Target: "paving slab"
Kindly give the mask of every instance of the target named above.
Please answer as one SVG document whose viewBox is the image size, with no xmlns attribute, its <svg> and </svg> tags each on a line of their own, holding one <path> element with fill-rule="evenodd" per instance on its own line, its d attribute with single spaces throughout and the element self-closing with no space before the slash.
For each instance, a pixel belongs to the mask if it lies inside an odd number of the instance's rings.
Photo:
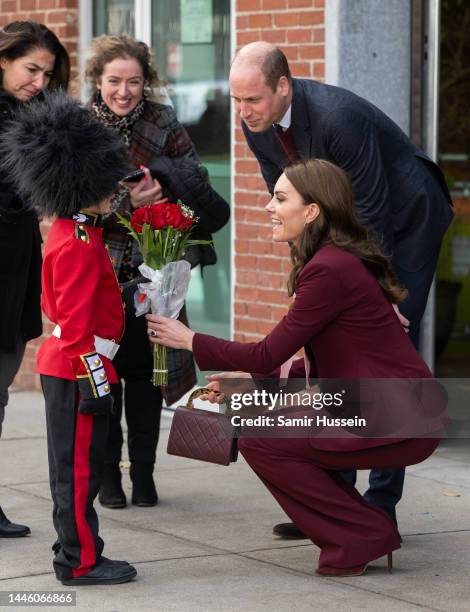
<svg viewBox="0 0 470 612">
<path fill-rule="evenodd" d="M 393 553 L 394 569 L 392 574 L 388 574 L 386 558 L 382 558 L 372 562 L 366 573 L 362 576 L 351 578 L 323 579 L 324 582 L 333 582 L 350 586 L 355 589 L 381 593 L 385 597 L 384 604 L 388 607 L 389 599 L 406 602 L 426 609 L 455 610 L 469 610 L 470 580 L 470 530 L 464 533 L 446 534 L 437 533 L 424 536 L 405 536 L 402 548 Z M 294 546 L 289 548 L 250 552 L 246 556 L 304 573 L 308 575 L 317 564 L 319 555 L 317 547 L 306 545 L 302 547 Z"/>
<path fill-rule="evenodd" d="M 34 497 L 34 502 L 26 492 L 2 488 L 0 494 L 8 493 L 8 513 L 17 520 L 21 519 L 18 505 L 28 503 L 28 513 L 27 524 L 31 527 L 32 535 L 21 539 L 0 539 L 0 584 L 3 579 L 18 578 L 22 576 L 49 573 L 52 569 L 52 553 L 51 548 L 56 536 L 52 524 L 52 505 L 50 501 Z M 127 560 L 131 562 L 150 562 L 166 559 L 188 558 L 213 554 L 219 552 L 203 545 L 199 546 L 179 537 L 170 537 L 157 531 L 100 516 L 100 532 L 105 542 L 105 553 L 108 557 Z"/>
<path fill-rule="evenodd" d="M 168 456 L 164 450 L 172 417 L 164 415 L 158 454 L 156 476 L 161 502 L 154 508 L 128 507 L 122 510 L 105 509 L 96 504 L 107 556 L 126 559 L 135 564 L 139 573 L 137 580 L 126 585 L 77 588 L 77 610 L 130 611 L 150 610 L 187 612 L 210 611 L 341 611 L 406 612 L 414 610 L 456 612 L 470 609 L 470 455 L 468 441 L 446 441 L 428 461 L 408 469 L 404 497 L 397 512 L 405 544 L 394 556 L 395 571 L 390 577 L 387 573 L 384 559 L 375 561 L 364 576 L 347 579 L 322 579 L 313 574 L 318 560 L 318 549 L 307 541 L 284 541 L 274 538 L 271 532 L 274 523 L 287 520 L 281 509 L 243 460 L 228 468 Z M 50 547 L 55 535 L 52 528 L 43 401 L 40 393 L 12 393 L 0 449 L 0 503 L 12 519 L 31 525 L 32 537 L 0 541 L 0 590 L 71 590 L 58 584 L 52 572 Z M 358 490 L 366 489 L 368 473 L 360 472 L 358 479 Z M 124 487 L 129 499 L 131 490 L 128 472 L 124 467 Z"/>
<path fill-rule="evenodd" d="M 470 529 L 470 489 L 463 484 L 466 479 L 466 472 L 470 472 L 469 466 L 462 468 L 457 460 L 455 464 L 456 470 L 446 459 L 446 472 L 449 471 L 447 482 L 442 472 L 443 468 L 441 460 L 437 456 L 429 461 L 429 471 L 422 466 L 413 466 L 407 470 L 403 497 L 397 507 L 397 516 L 400 529 L 403 536 L 410 534 L 444 532 L 450 532 Z M 358 488 L 362 493 L 367 487 L 367 473 L 361 473 L 358 479 Z M 461 477 L 459 482 L 459 473 Z"/>
<path fill-rule="evenodd" d="M 46 438 L 45 437 L 17 438 L 5 438 L 0 440 L 0 464 L 2 467 L 2 473 L 0 483 L 3 485 L 13 485 L 31 483 L 45 483 L 44 489 L 48 494 L 48 471 Z"/>
<path fill-rule="evenodd" d="M 9 403 L 6 408 L 5 421 L 3 425 L 2 438 L 2 442 L 8 439 L 15 438 L 20 438 L 45 437 L 45 430 L 46 426 L 45 417 L 44 399 L 42 393 L 34 391 L 21 391 L 14 388 L 10 390 L 10 398 Z"/>
<path fill-rule="evenodd" d="M 312 576 L 262 561 L 234 556 L 162 561 L 150 564 L 137 564 L 138 578 L 133 582 L 112 587 L 91 587 L 75 589 L 77 600 L 77 611 L 86 610 L 126 612 L 131 610 L 136 612 L 154 610 L 160 612 L 210 612 L 249 612 L 294 611 L 298 612 L 366 610 L 372 612 L 385 609 L 390 612 L 423 610 L 422 606 L 415 605 L 401 598 L 385 597 L 380 593 Z M 54 589 L 60 591 L 71 591 L 69 587 L 56 587 L 51 576 L 35 576 L 27 579 L 1 582 L 1 589 Z M 426 610 L 440 610 L 431 607 Z"/>
<path fill-rule="evenodd" d="M 129 509 L 117 515 L 116 511 L 104 510 L 103 515 L 107 516 L 111 514 L 118 520 L 124 520 L 150 528 L 157 527 L 166 533 L 180 536 L 192 541 L 206 544 L 233 552 L 249 549 L 255 546 L 271 546 L 273 542 L 272 527 L 275 523 L 285 520 L 285 515 L 246 464 L 242 462 L 230 468 L 219 466 L 197 468 L 185 470 L 177 469 L 158 472 L 156 480 L 161 500 L 155 509 Z M 284 542 L 279 541 L 279 545 L 283 546 Z"/>
</svg>

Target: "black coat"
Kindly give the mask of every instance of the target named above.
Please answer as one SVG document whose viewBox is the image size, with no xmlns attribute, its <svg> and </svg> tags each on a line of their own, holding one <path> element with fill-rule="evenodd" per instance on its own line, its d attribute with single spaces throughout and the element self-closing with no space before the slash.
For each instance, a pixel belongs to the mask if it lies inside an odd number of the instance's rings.
<svg viewBox="0 0 470 612">
<path fill-rule="evenodd" d="M 13 193 L 6 177 L 0 175 L 0 290 L 1 294 L 0 305 L 0 352 L 6 353 L 15 351 L 18 337 L 26 341 L 41 335 L 42 329 L 40 304 L 41 284 L 41 238 L 37 216 L 33 211 L 27 209 L 19 198 Z M 14 98 L 0 92 L 0 125 L 13 114 L 17 103 Z"/>
<path fill-rule="evenodd" d="M 163 188 L 163 195 L 175 200 L 180 200 L 195 212 L 198 221 L 190 238 L 196 240 L 212 240 L 212 234 L 219 230 L 228 222 L 230 215 L 230 206 L 212 187 L 203 172 L 199 163 L 192 158 L 187 156 L 174 157 L 162 156 L 157 156 L 150 161 L 148 166 L 152 176 L 158 180 Z M 199 264 L 202 266 L 215 264 L 217 260 L 215 251 L 210 245 L 196 245 L 188 248 L 185 257 L 193 267 Z"/>
<path fill-rule="evenodd" d="M 450 196 L 441 171 L 423 152 L 416 147 L 396 124 L 373 104 L 347 90 L 306 79 L 293 79 L 292 121 L 291 126 L 296 147 L 301 158 L 323 158 L 335 163 L 347 172 L 352 182 L 357 213 L 360 221 L 372 228 L 381 236 L 384 249 L 399 266 L 409 271 L 418 271 L 436 254 L 444 234 L 453 217 Z M 273 129 L 258 133 L 251 132 L 242 121 L 242 126 L 248 144 L 257 158 L 270 193 L 288 160 L 283 148 Z"/>
</svg>

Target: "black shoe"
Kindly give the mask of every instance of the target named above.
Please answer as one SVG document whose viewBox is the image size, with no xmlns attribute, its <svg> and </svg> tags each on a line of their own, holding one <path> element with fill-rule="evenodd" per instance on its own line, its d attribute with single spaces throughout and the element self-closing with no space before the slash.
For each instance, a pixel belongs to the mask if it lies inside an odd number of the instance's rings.
<svg viewBox="0 0 470 612">
<path fill-rule="evenodd" d="M 132 495 L 132 504 L 141 507 L 148 507 L 155 506 L 158 502 L 158 496 L 153 478 L 154 463 L 138 462 L 132 462 L 130 469 L 130 477 L 133 484 Z"/>
<path fill-rule="evenodd" d="M 101 559 L 93 569 L 88 573 L 79 577 L 65 578 L 58 578 L 63 585 L 70 586 L 101 585 L 108 585 L 124 583 L 129 581 L 136 577 L 137 573 L 136 569 L 132 566 L 124 562 L 117 562 L 107 559 L 105 561 Z"/>
<path fill-rule="evenodd" d="M 284 539 L 310 539 L 293 523 L 282 523 L 274 526 L 273 530 L 273 534 L 278 536 Z"/>
<path fill-rule="evenodd" d="M 128 566 L 130 565 L 127 561 L 121 560 L 112 560 L 104 556 L 101 556 L 99 561 L 100 563 L 109 564 L 113 564 L 117 566 L 124 566 L 124 565 Z"/>
<path fill-rule="evenodd" d="M 16 524 L 12 523 L 5 515 L 0 507 L 0 538 L 10 538 L 23 537 L 30 534 L 31 532 L 29 527 L 24 525 Z"/>
<path fill-rule="evenodd" d="M 106 463 L 104 467 L 103 476 L 98 497 L 100 504 L 105 507 L 113 509 L 120 509 L 125 507 L 127 502 L 125 494 L 122 488 L 121 479 L 121 472 L 119 467 L 119 463 Z"/>
</svg>

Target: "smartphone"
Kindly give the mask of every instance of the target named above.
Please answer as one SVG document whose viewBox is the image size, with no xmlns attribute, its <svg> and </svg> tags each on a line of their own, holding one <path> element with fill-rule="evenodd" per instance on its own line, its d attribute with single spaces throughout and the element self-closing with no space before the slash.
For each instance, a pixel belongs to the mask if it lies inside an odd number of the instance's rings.
<svg viewBox="0 0 470 612">
<path fill-rule="evenodd" d="M 144 170 L 140 169 L 137 169 L 124 177 L 121 181 L 122 182 L 132 182 L 130 183 L 138 182 L 143 178 L 144 178 L 145 174 Z"/>
</svg>

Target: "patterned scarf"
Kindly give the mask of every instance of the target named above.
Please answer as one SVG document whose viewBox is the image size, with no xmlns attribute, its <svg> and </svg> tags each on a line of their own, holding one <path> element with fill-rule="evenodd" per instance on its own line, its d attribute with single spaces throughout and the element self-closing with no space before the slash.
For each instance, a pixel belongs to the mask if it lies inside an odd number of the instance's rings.
<svg viewBox="0 0 470 612">
<path fill-rule="evenodd" d="M 102 98 L 99 90 L 97 90 L 94 96 L 94 100 L 91 106 L 92 111 L 101 123 L 117 131 L 128 148 L 130 144 L 132 129 L 135 123 L 142 115 L 144 111 L 145 98 L 142 98 L 133 110 L 125 116 L 118 116 L 106 105 Z"/>
<path fill-rule="evenodd" d="M 98 89 L 94 95 L 94 99 L 91 107 L 91 111 L 101 123 L 110 128 L 117 131 L 120 137 L 128 148 L 130 146 L 132 130 L 136 122 L 142 115 L 144 111 L 145 98 L 143 97 L 132 111 L 128 114 L 124 116 L 118 116 L 110 109 L 102 99 L 101 93 Z M 128 198 L 129 192 L 129 188 L 120 185 L 118 189 L 111 199 L 111 212 L 117 211 L 124 199 Z"/>
</svg>

